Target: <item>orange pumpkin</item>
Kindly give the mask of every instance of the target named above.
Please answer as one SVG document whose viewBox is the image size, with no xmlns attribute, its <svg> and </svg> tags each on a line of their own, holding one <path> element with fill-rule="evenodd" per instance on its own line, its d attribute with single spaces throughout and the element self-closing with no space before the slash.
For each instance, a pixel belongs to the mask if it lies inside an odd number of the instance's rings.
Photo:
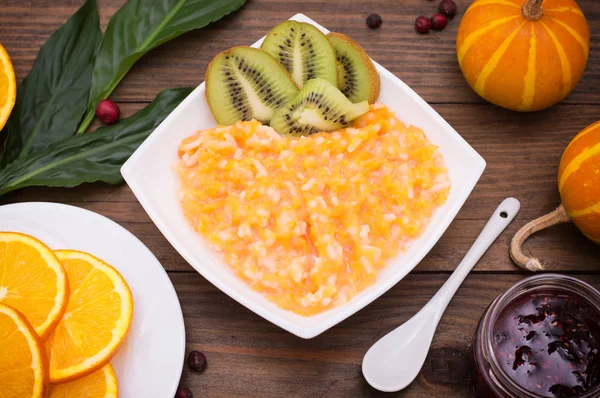
<svg viewBox="0 0 600 398">
<path fill-rule="evenodd" d="M 524 242 L 531 234 L 548 227 L 559 223 L 572 221 L 588 239 L 600 244 L 600 120 L 581 131 L 571 142 L 567 147 L 560 162 L 558 177 L 558 186 L 561 197 L 562 205 L 553 212 L 526 224 L 515 236 L 511 244 L 511 256 L 517 265 L 530 270 L 535 271 L 544 269 L 544 264 L 535 258 L 526 257 L 521 250 Z"/>
<path fill-rule="evenodd" d="M 590 240 L 600 244 L 600 121 L 586 128 L 575 137 L 564 152 L 559 169 L 559 187 L 562 203 L 571 220 Z"/>
<path fill-rule="evenodd" d="M 537 111 L 553 105 L 567 96 L 577 85 L 587 64 L 589 50 L 590 34 L 585 16 L 574 0 L 476 0 L 466 12 L 459 27 L 456 48 L 459 65 L 469 85 L 482 97 L 492 103 L 508 109 L 520 111 Z"/>
</svg>

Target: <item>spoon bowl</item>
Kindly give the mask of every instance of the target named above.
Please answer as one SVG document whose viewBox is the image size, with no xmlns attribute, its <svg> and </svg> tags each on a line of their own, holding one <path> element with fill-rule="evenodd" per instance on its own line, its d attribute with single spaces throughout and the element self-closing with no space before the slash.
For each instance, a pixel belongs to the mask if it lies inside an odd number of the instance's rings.
<svg viewBox="0 0 600 398">
<path fill-rule="evenodd" d="M 369 384 L 380 391 L 387 392 L 398 391 L 408 386 L 417 376 L 425 361 L 430 346 L 427 342 L 431 342 L 435 331 L 435 327 L 431 327 L 432 307 L 425 307 L 406 322 L 398 333 L 389 333 L 372 346 L 363 359 L 362 368 L 363 374 Z"/>
</svg>

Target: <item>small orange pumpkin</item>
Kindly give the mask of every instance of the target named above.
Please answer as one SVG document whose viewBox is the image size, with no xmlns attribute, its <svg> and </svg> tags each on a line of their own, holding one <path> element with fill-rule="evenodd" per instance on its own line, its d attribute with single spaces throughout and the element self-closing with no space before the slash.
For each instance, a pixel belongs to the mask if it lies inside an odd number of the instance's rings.
<svg viewBox="0 0 600 398">
<path fill-rule="evenodd" d="M 587 64 L 589 50 L 590 34 L 586 18 L 574 0 L 476 0 L 465 13 L 458 30 L 456 48 L 459 65 L 468 83 L 481 97 L 494 104 L 508 109 L 520 111 L 537 111 L 553 105 L 567 96 L 577 85 Z"/>
<path fill-rule="evenodd" d="M 572 221 L 582 232 L 585 236 L 596 243 L 600 244 L 600 120 L 581 131 L 571 142 L 567 147 L 561 159 L 558 175 L 558 186 L 561 197 L 562 205 L 552 213 L 535 220 L 524 226 L 515 236 L 511 244 L 511 256 L 517 265 L 533 271 L 543 270 L 544 266 L 538 259 L 526 257 L 522 252 L 522 246 L 524 242 L 531 234 L 548 227 L 559 223 Z"/>
</svg>

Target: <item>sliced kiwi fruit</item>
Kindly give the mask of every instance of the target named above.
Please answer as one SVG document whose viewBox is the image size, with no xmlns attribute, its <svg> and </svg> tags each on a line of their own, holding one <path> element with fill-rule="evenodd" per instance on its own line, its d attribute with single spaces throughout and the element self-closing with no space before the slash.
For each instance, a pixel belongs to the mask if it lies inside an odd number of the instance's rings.
<svg viewBox="0 0 600 398">
<path fill-rule="evenodd" d="M 353 104 L 330 82 L 321 78 L 316 78 L 308 81 L 293 99 L 274 113 L 271 122 L 271 127 L 281 134 L 300 135 L 308 135 L 322 131 L 332 131 L 346 126 L 349 122 L 368 111 L 370 107 L 366 100 L 359 103 Z"/>
<path fill-rule="evenodd" d="M 337 72 L 335 52 L 327 38 L 324 34 L 311 24 L 294 21 L 287 21 L 278 25 L 269 32 L 261 47 L 279 61 L 290 75 L 300 89 L 309 80 L 315 78 L 322 78 L 337 86 Z"/>
<path fill-rule="evenodd" d="M 331 32 L 327 36 L 336 53 L 338 80 L 338 86 L 341 91 L 351 102 L 356 103 L 366 100 L 370 103 L 374 103 L 378 98 L 380 91 L 380 77 L 373 63 L 367 54 L 359 44 L 344 34 Z"/>
<path fill-rule="evenodd" d="M 240 120 L 246 120 L 256 119 L 265 124 L 269 123 L 274 111 L 293 99 L 298 90 L 285 69 L 269 54 L 259 49 L 241 46 L 232 48 L 217 55 L 209 65 L 205 76 L 207 101 L 217 122 L 222 125 L 231 125 Z"/>
</svg>

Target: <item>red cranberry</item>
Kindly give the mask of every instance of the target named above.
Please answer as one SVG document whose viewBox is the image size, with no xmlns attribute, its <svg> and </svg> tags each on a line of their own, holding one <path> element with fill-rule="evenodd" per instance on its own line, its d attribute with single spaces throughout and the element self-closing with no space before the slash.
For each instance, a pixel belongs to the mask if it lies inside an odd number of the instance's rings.
<svg viewBox="0 0 600 398">
<path fill-rule="evenodd" d="M 436 30 L 443 30 L 446 26 L 448 22 L 448 18 L 444 15 L 438 13 L 438 14 L 433 15 L 431 18 L 431 24 L 433 29 Z"/>
<path fill-rule="evenodd" d="M 97 107 L 96 111 L 96 115 L 104 124 L 111 125 L 116 123 L 119 119 L 120 112 L 119 108 L 116 103 L 110 100 L 105 99 L 105 100 L 100 101 Z"/>
<path fill-rule="evenodd" d="M 188 388 L 180 388 L 176 393 L 175 398 L 193 398 L 193 395 L 190 389 Z"/>
<path fill-rule="evenodd" d="M 430 19 L 424 16 L 418 16 L 415 22 L 415 28 L 417 32 L 424 34 L 424 33 L 428 33 L 432 26 L 432 23 Z"/>
<path fill-rule="evenodd" d="M 457 9 L 456 3 L 452 0 L 442 0 L 438 8 L 440 13 L 451 19 L 456 15 Z"/>
<path fill-rule="evenodd" d="M 382 23 L 382 19 L 380 15 L 376 14 L 370 14 L 367 18 L 366 22 L 369 28 L 374 29 L 376 29 L 380 27 Z"/>
<path fill-rule="evenodd" d="M 192 351 L 189 353 L 188 360 L 188 364 L 190 368 L 197 372 L 203 372 L 207 365 L 207 361 L 205 355 L 198 351 Z"/>
</svg>

